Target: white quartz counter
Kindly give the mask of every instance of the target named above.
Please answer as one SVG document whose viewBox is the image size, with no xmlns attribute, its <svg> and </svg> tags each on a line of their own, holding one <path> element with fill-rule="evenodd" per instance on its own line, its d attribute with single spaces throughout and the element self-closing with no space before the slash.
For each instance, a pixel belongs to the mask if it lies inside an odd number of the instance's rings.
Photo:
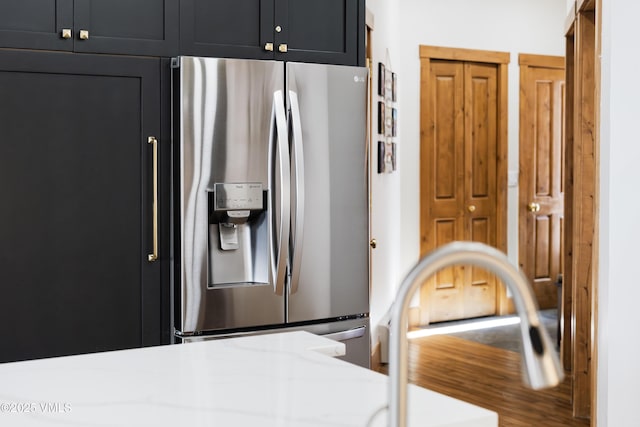
<svg viewBox="0 0 640 427">
<path fill-rule="evenodd" d="M 344 354 L 344 345 L 306 332 L 291 332 L 212 341 L 0 364 L 0 426 L 151 426 L 155 427 L 168 426 L 292 426 L 385 426 L 388 377 L 328 356 Z M 485 427 L 498 425 L 496 413 L 411 385 L 408 405 L 410 426 Z"/>
</svg>

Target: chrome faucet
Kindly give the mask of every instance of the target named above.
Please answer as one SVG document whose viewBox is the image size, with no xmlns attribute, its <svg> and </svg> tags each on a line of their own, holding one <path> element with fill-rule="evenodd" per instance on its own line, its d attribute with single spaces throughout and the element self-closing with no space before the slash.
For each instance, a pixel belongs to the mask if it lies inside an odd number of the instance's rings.
<svg viewBox="0 0 640 427">
<path fill-rule="evenodd" d="M 419 261 L 402 282 L 391 312 L 389 359 L 389 402 L 388 423 L 389 427 L 406 427 L 407 419 L 408 346 L 406 334 L 408 326 L 408 310 L 410 301 L 417 289 L 430 277 L 444 268 L 459 264 L 469 264 L 484 268 L 498 276 L 508 287 L 513 294 L 516 309 L 521 319 L 521 326 L 523 355 L 526 368 L 523 372 L 525 382 L 533 389 L 552 387 L 558 384 L 563 378 L 563 372 L 552 343 L 545 329 L 541 327 L 535 298 L 527 279 L 522 272 L 509 262 L 505 254 L 494 248 L 478 242 L 453 242 L 438 248 Z"/>
</svg>

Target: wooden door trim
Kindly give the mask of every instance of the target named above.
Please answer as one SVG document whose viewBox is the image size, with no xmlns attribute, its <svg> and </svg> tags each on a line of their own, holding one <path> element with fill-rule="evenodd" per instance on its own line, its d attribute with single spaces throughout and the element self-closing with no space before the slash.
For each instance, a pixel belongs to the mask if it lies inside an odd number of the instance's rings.
<svg viewBox="0 0 640 427">
<path fill-rule="evenodd" d="M 568 26 L 567 37 L 567 50 L 572 52 L 573 57 L 567 69 L 574 86 L 572 117 L 566 117 L 567 133 L 572 132 L 572 158 L 567 157 L 567 162 L 572 162 L 573 171 L 567 182 L 573 181 L 573 194 L 566 201 L 570 203 L 574 219 L 572 234 L 566 242 L 567 250 L 572 252 L 572 257 L 564 262 L 571 267 L 570 274 L 564 282 L 571 287 L 572 297 L 572 377 L 573 414 L 577 417 L 590 417 L 594 426 L 597 419 L 597 378 L 596 374 L 598 355 L 597 347 L 598 285 L 597 281 L 599 256 L 598 235 L 598 220 L 600 141 L 600 101 L 602 0 L 584 0 L 577 3 L 575 21 Z"/>
<path fill-rule="evenodd" d="M 510 61 L 510 53 L 503 52 L 420 45 L 419 52 L 421 63 L 421 88 L 425 88 L 429 84 L 430 74 L 429 69 L 431 60 L 453 60 L 496 64 L 497 68 L 498 103 L 497 150 L 497 191 L 496 200 L 497 204 L 496 219 L 496 247 L 503 252 L 507 253 L 507 196 L 508 154 L 508 65 Z M 512 306 L 507 294 L 505 285 L 499 283 L 496 292 L 496 314 L 503 315 L 509 313 Z M 428 106 L 428 101 L 426 90 L 421 90 L 420 99 L 420 108 L 423 112 Z M 425 225 L 421 219 L 420 229 L 422 243 L 426 235 Z M 420 124 L 421 130 L 427 129 L 428 124 L 421 113 Z M 426 132 L 421 131 L 420 146 L 426 145 Z M 426 214 L 424 203 L 420 203 L 420 218 L 425 218 Z M 421 149 L 420 158 L 421 164 L 426 164 L 426 154 Z M 426 199 L 426 189 L 420 188 L 420 200 Z M 425 171 L 421 168 L 419 180 L 423 180 Z M 421 255 L 424 255 L 424 243 L 421 244 Z"/>
<path fill-rule="evenodd" d="M 576 5 L 575 5 L 577 13 L 579 13 L 587 11 L 594 11 L 596 6 L 596 0 L 576 0 Z"/>
<path fill-rule="evenodd" d="M 563 270 L 562 307 L 561 325 L 563 338 L 561 352 L 563 366 L 565 370 L 572 371 L 573 359 L 572 355 L 573 341 L 572 321 L 573 315 L 572 285 L 573 269 L 573 195 L 574 191 L 573 187 L 573 161 L 575 127 L 574 123 L 575 117 L 576 84 L 575 67 L 575 38 L 572 32 L 566 36 L 565 103 L 564 143 L 565 147 L 564 166 L 565 223 L 563 252 L 564 260 Z"/>
<path fill-rule="evenodd" d="M 491 51 L 485 50 L 477 50 L 461 48 L 454 48 L 424 45 L 419 45 L 419 54 L 420 58 L 476 62 L 499 64 L 508 64 L 510 61 L 510 53 L 506 52 Z"/>
<path fill-rule="evenodd" d="M 544 55 L 530 54 L 520 53 L 518 57 L 521 70 L 523 66 L 538 67 L 548 68 L 565 69 L 565 58 L 562 56 L 556 56 Z"/>
<path fill-rule="evenodd" d="M 574 123 L 575 128 L 573 161 L 574 175 L 573 211 L 572 274 L 571 280 L 572 298 L 574 304 L 573 317 L 573 383 L 574 387 L 573 402 L 574 416 L 579 417 L 589 417 L 591 410 L 591 392 L 590 388 L 592 371 L 590 364 L 592 349 L 592 308 L 594 285 L 592 264 L 593 260 L 594 217 L 595 209 L 594 201 L 596 184 L 595 180 L 595 127 L 595 81 L 594 77 L 595 57 L 595 15 L 593 11 L 578 13 L 576 29 L 576 77 Z"/>
<path fill-rule="evenodd" d="M 597 426 L 597 403 L 596 399 L 597 391 L 598 343 L 598 301 L 599 253 L 599 231 L 600 217 L 599 213 L 600 199 L 600 143 L 601 91 L 601 72 L 602 40 L 601 36 L 602 24 L 602 0 L 594 0 L 595 28 L 594 83 L 594 180 L 592 189 L 594 194 L 594 223 L 592 253 L 592 291 L 590 304 L 592 319 L 591 325 L 592 339 L 590 366 L 590 399 L 591 409 L 590 414 L 593 426 Z"/>
</svg>

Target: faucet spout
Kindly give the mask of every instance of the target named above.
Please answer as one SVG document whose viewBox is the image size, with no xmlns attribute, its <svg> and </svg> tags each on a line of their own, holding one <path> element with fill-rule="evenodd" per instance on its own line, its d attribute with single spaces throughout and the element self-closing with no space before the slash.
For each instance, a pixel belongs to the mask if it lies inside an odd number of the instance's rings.
<svg viewBox="0 0 640 427">
<path fill-rule="evenodd" d="M 389 427 L 405 427 L 407 419 L 408 345 L 406 334 L 408 326 L 408 310 L 411 298 L 424 281 L 445 267 L 461 264 L 473 265 L 484 268 L 499 277 L 512 292 L 516 309 L 521 319 L 522 346 L 525 370 L 523 370 L 524 380 L 531 388 L 538 389 L 556 386 L 563 378 L 563 372 L 551 340 L 541 324 L 534 295 L 525 275 L 509 261 L 505 254 L 494 248 L 478 242 L 453 242 L 438 248 L 419 261 L 402 282 L 391 312 L 389 359 L 389 404 L 388 423 Z"/>
</svg>

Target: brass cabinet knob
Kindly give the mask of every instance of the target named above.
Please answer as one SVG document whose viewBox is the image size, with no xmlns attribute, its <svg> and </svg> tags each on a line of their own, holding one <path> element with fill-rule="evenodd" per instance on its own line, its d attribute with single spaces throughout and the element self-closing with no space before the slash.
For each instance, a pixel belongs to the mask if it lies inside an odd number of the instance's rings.
<svg viewBox="0 0 640 427">
<path fill-rule="evenodd" d="M 275 31 L 278 33 L 280 33 L 282 30 L 281 25 L 280 27 L 279 25 L 275 27 Z"/>
<path fill-rule="evenodd" d="M 70 29 L 62 29 L 61 33 L 61 37 L 64 39 L 70 39 L 72 36 L 72 30 Z"/>
<path fill-rule="evenodd" d="M 468 207 L 468 211 L 472 213 L 475 212 L 476 208 L 476 206 L 474 205 L 469 205 Z"/>
<path fill-rule="evenodd" d="M 532 202 L 527 206 L 529 211 L 535 213 L 540 211 L 541 207 L 539 203 Z"/>
<path fill-rule="evenodd" d="M 374 238 L 373 237 L 370 241 L 370 246 L 373 250 L 374 249 L 377 247 L 377 240 Z"/>
<path fill-rule="evenodd" d="M 286 53 L 288 50 L 287 44 L 280 44 L 278 48 L 279 52 L 284 53 Z"/>
<path fill-rule="evenodd" d="M 79 38 L 82 40 L 88 40 L 89 38 L 89 31 L 87 30 L 80 30 L 79 34 Z"/>
<path fill-rule="evenodd" d="M 274 44 L 272 43 L 265 43 L 264 50 L 267 51 L 272 52 L 274 49 Z"/>
</svg>

